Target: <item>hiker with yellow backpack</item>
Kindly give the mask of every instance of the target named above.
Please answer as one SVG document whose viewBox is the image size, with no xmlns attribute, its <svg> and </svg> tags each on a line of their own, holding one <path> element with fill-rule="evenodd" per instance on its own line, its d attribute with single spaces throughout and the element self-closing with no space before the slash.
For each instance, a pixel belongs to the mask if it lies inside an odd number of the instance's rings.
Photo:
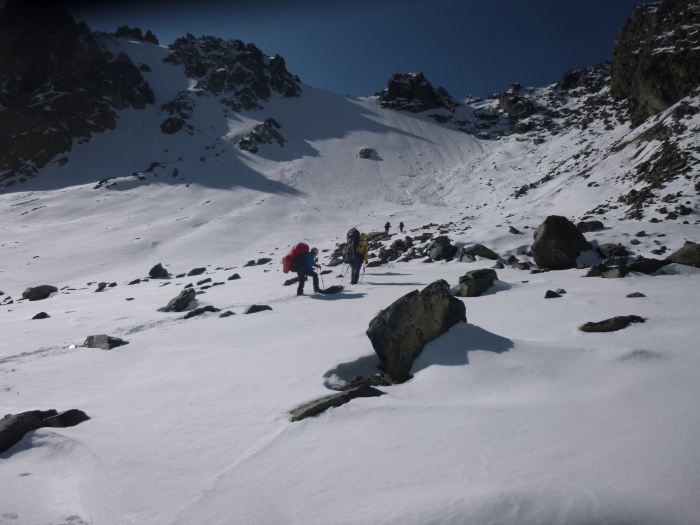
<svg viewBox="0 0 700 525">
<path fill-rule="evenodd" d="M 344 252 L 344 261 L 351 267 L 351 284 L 358 284 L 363 263 L 366 265 L 368 261 L 368 251 L 366 243 L 366 233 L 361 233 L 354 227 L 347 232 L 347 243 Z"/>
</svg>

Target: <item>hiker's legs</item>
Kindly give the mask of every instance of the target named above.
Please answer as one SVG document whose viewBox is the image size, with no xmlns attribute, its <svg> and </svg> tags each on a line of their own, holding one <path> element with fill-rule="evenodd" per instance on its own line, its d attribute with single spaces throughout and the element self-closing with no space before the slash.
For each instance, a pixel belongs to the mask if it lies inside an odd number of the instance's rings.
<svg viewBox="0 0 700 525">
<path fill-rule="evenodd" d="M 312 278 L 313 282 L 314 291 L 318 292 L 319 290 L 320 292 L 319 281 L 319 277 L 317 273 L 313 270 L 309 268 L 308 273 Z"/>
<path fill-rule="evenodd" d="M 352 264 L 351 277 L 351 284 L 356 284 L 359 282 L 359 278 L 360 272 L 362 266 L 362 262 L 360 259 L 359 263 L 357 262 L 353 262 Z"/>
<path fill-rule="evenodd" d="M 306 279 L 306 277 L 303 271 L 303 269 L 297 271 L 298 280 L 297 295 L 303 295 L 303 290 Z"/>
</svg>

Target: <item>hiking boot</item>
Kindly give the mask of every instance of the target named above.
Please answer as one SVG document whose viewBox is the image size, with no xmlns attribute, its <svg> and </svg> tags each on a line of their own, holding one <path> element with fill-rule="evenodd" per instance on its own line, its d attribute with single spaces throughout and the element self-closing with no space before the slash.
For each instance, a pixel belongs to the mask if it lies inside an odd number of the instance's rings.
<svg viewBox="0 0 700 525">
<path fill-rule="evenodd" d="M 321 293 L 321 289 L 319 287 L 315 287 L 314 290 L 315 293 Z"/>
</svg>

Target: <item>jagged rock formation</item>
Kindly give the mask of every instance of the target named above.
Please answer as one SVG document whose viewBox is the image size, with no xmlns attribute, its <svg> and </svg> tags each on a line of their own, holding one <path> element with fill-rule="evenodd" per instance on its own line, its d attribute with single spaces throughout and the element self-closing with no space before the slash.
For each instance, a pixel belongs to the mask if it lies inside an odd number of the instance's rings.
<svg viewBox="0 0 700 525">
<path fill-rule="evenodd" d="M 104 49 L 85 24 L 77 25 L 59 2 L 44 2 L 38 10 L 34 3 L 13 0 L 0 10 L 0 145 L 0 180 L 9 185 L 26 180 L 58 155 L 71 150 L 74 140 L 87 138 L 116 126 L 115 109 L 142 108 L 154 102 L 154 94 L 139 70 L 124 53 L 114 56 Z"/>
<path fill-rule="evenodd" d="M 611 72 L 611 90 L 614 95 L 627 98 L 630 103 L 630 115 L 634 125 L 640 124 L 643 120 L 664 110 L 693 92 L 700 83 L 700 4 L 695 0 L 665 0 L 659 3 L 639 6 L 634 11 L 632 17 L 623 24 L 614 47 Z"/>
<path fill-rule="evenodd" d="M 225 40 L 209 36 L 198 39 L 190 34 L 174 41 L 169 48 L 174 52 L 167 57 L 166 61 L 175 64 L 182 64 L 188 77 L 199 80 L 193 89 L 200 94 L 210 94 L 217 97 L 220 102 L 235 111 L 263 109 L 262 101 L 268 101 L 274 91 L 284 97 L 297 97 L 301 92 L 300 79 L 287 71 L 284 59 L 278 55 L 271 57 L 266 56 L 252 43 L 246 44 L 239 40 Z M 172 112 L 170 108 L 164 106 L 165 111 Z M 186 96 L 186 91 L 180 96 Z"/>
<path fill-rule="evenodd" d="M 434 88 L 421 72 L 402 74 L 395 74 L 389 79 L 387 88 L 379 93 L 379 103 L 381 107 L 408 111 L 416 113 L 431 109 L 443 108 L 452 111 L 458 106 L 457 101 L 451 97 L 445 89 L 440 87 Z"/>
</svg>

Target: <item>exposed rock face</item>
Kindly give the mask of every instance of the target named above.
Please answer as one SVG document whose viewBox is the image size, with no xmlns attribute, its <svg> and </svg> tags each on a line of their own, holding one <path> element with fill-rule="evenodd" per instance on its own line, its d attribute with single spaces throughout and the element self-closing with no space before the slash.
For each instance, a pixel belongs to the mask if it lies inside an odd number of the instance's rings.
<svg viewBox="0 0 700 525">
<path fill-rule="evenodd" d="M 430 109 L 444 108 L 453 111 L 458 104 L 443 87 L 434 88 L 421 72 L 392 75 L 388 82 L 388 87 L 379 93 L 379 103 L 381 107 L 403 110 L 418 113 Z"/>
<path fill-rule="evenodd" d="M 17 414 L 9 414 L 0 420 L 0 453 L 5 452 L 21 440 L 26 433 L 44 427 L 65 427 L 74 426 L 82 422 L 90 419 L 84 412 L 77 409 L 72 409 L 59 414 L 55 409 L 45 411 L 37 410 L 25 412 Z"/>
<path fill-rule="evenodd" d="M 396 382 L 404 382 L 410 379 L 410 370 L 415 359 L 427 343 L 437 338 L 458 322 L 466 322 L 466 308 L 462 301 L 451 296 L 448 284 L 443 280 L 437 280 L 421 291 L 416 290 L 400 298 L 378 314 L 370 323 L 366 332 L 387 374 Z"/>
<path fill-rule="evenodd" d="M 690 242 L 686 242 L 686 244 L 680 249 L 667 257 L 666 260 L 670 262 L 692 266 L 696 268 L 700 268 L 700 244 Z"/>
<path fill-rule="evenodd" d="M 58 292 L 58 288 L 54 286 L 50 285 L 41 285 L 34 287 L 30 287 L 25 290 L 22 295 L 23 298 L 32 301 L 42 300 L 48 298 L 52 294 Z"/>
<path fill-rule="evenodd" d="M 91 335 L 87 337 L 84 343 L 84 346 L 90 348 L 98 348 L 106 350 L 110 350 L 110 349 L 128 344 L 128 342 L 120 338 L 114 337 L 109 336 L 105 334 L 100 334 L 96 335 Z"/>
<path fill-rule="evenodd" d="M 125 54 L 113 55 L 101 47 L 99 41 L 86 26 L 76 24 L 60 2 L 42 2 L 40 8 L 33 2 L 11 0 L 0 12 L 0 89 L 0 143 L 4 145 L 0 153 L 0 179 L 14 183 L 14 177 L 29 178 L 58 155 L 71 150 L 74 140 L 87 138 L 116 126 L 114 109 L 132 108 L 141 109 L 154 102 L 154 94 L 139 70 Z"/>
<path fill-rule="evenodd" d="M 468 272 L 463 276 L 459 278 L 459 285 L 456 295 L 463 297 L 475 297 L 479 296 L 489 289 L 497 278 L 496 271 L 492 269 L 481 269 Z"/>
<path fill-rule="evenodd" d="M 166 307 L 165 306 L 165 311 L 170 312 L 178 312 L 182 311 L 188 307 L 191 301 L 195 298 L 197 293 L 194 288 L 186 288 L 181 291 L 178 296 L 170 300 Z"/>
<path fill-rule="evenodd" d="M 238 147 L 243 150 L 254 154 L 258 152 L 260 145 L 267 144 L 271 144 L 275 141 L 282 148 L 286 141 L 279 131 L 281 125 L 272 118 L 268 118 L 262 123 L 257 125 L 238 142 Z"/>
<path fill-rule="evenodd" d="M 499 106 L 507 113 L 509 118 L 512 119 L 518 120 L 526 118 L 537 112 L 536 108 L 532 102 L 526 98 L 511 92 L 507 92 L 500 95 L 499 100 Z"/>
<path fill-rule="evenodd" d="M 575 268 L 578 255 L 582 252 L 590 249 L 591 245 L 573 223 L 564 217 L 558 216 L 550 216 L 534 231 L 534 241 L 531 248 L 534 260 L 539 268 L 562 269 Z"/>
<path fill-rule="evenodd" d="M 625 248 L 622 244 L 606 243 L 601 244 L 597 247 L 599 251 L 604 258 L 619 257 L 626 257 L 627 253 Z"/>
<path fill-rule="evenodd" d="M 629 98 L 632 123 L 637 125 L 643 120 L 669 107 L 691 93 L 700 83 L 700 4 L 695 0 L 664 0 L 656 4 L 648 4 L 636 7 L 632 17 L 625 22 L 619 32 L 614 48 L 611 66 L 611 91 L 614 96 Z"/>
<path fill-rule="evenodd" d="M 604 229 L 604 224 L 600 221 L 594 220 L 589 221 L 582 221 L 576 224 L 577 229 L 583 233 L 587 233 Z"/>
</svg>

